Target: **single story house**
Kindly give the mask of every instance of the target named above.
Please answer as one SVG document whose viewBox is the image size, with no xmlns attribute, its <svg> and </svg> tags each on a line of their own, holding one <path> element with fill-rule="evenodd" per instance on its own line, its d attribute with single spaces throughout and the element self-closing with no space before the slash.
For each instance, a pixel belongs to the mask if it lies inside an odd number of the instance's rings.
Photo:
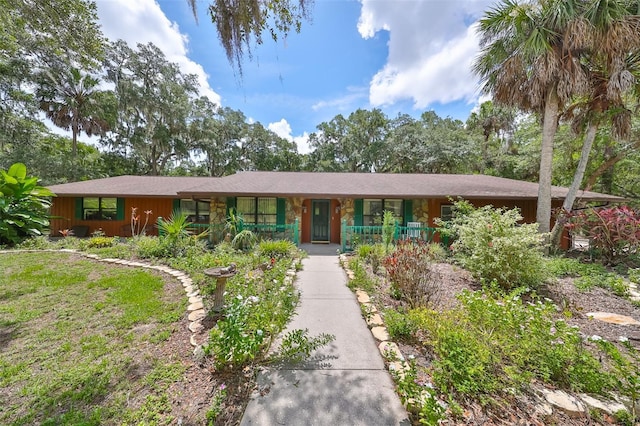
<svg viewBox="0 0 640 426">
<path fill-rule="evenodd" d="M 434 219 L 451 215 L 451 199 L 460 197 L 477 206 L 490 204 L 496 207 L 519 208 L 526 222 L 535 222 L 538 184 L 485 175 L 288 172 L 238 172 L 227 177 L 179 177 L 123 176 L 57 185 L 48 187 L 58 196 L 53 199 L 51 235 L 59 235 L 59 231 L 76 227 L 86 227 L 89 234 L 100 228 L 106 235 L 130 235 L 131 210 L 135 207 L 144 221 L 144 211 L 152 211 L 150 222 L 154 223 L 158 217 L 167 217 L 177 208 L 187 213 L 193 222 L 220 226 L 224 224 L 231 208 L 242 214 L 245 224 L 266 224 L 281 225 L 297 223 L 301 243 L 341 243 L 341 224 L 352 226 L 370 226 L 381 225 L 383 210 L 392 211 L 400 225 L 420 223 L 424 226 L 435 226 Z M 623 202 L 623 198 L 600 193 L 579 191 L 578 200 L 592 202 Z M 568 188 L 552 187 L 552 205 L 560 208 Z"/>
</svg>

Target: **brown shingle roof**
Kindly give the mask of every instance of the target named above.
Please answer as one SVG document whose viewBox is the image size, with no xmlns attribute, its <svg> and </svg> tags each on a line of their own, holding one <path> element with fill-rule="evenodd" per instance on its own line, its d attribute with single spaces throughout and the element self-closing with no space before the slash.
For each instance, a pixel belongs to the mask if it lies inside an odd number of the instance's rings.
<svg viewBox="0 0 640 426">
<path fill-rule="evenodd" d="M 114 197 L 176 197 L 179 192 L 202 184 L 215 182 L 218 178 L 204 177 L 176 177 L 154 176 L 134 176 L 129 175 L 123 176 L 69 183 L 51 186 L 47 187 L 52 190 L 56 195 L 63 196 L 91 196 Z"/>
<path fill-rule="evenodd" d="M 147 197 L 207 198 L 213 196 L 297 196 L 311 198 L 430 198 L 461 197 L 471 199 L 537 199 L 538 184 L 534 183 L 483 175 L 417 174 L 337 173 L 302 172 L 240 172 L 223 178 L 197 177 L 122 176 L 50 186 L 51 190 L 59 196 Z M 587 201 L 606 201 L 621 202 L 623 198 L 600 193 L 579 191 L 578 198 Z M 566 196 L 567 188 L 552 187 L 552 197 L 560 200 Z"/>
<path fill-rule="evenodd" d="M 184 197 L 233 196 L 298 196 L 322 198 L 343 197 L 378 198 L 429 198 L 460 197 L 474 199 L 537 199 L 538 184 L 534 183 L 483 175 L 421 174 L 334 173 L 300 172 L 241 172 L 216 180 L 206 181 L 180 193 Z M 599 193 L 579 191 L 578 199 L 598 201 L 623 201 L 623 198 Z M 561 199 L 566 196 L 567 188 L 552 187 L 552 198 Z"/>
</svg>

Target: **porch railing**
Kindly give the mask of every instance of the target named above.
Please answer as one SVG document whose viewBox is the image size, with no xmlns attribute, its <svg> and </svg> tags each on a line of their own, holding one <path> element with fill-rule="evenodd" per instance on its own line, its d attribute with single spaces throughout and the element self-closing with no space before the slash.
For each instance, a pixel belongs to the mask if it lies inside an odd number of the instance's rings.
<svg viewBox="0 0 640 426">
<path fill-rule="evenodd" d="M 299 230 L 299 221 L 297 220 L 292 224 L 241 224 L 238 228 L 238 232 L 245 230 L 249 230 L 255 233 L 259 239 L 288 240 L 299 246 L 300 239 Z M 224 224 L 190 223 L 187 227 L 187 231 L 191 234 L 196 235 L 204 232 L 208 232 L 207 237 L 211 243 L 216 244 L 223 241 L 227 232 Z M 162 236 L 163 232 L 159 228 L 159 235 Z M 162 217 L 157 219 L 161 221 Z"/>
<path fill-rule="evenodd" d="M 381 243 L 383 240 L 383 226 L 354 226 L 348 225 L 343 219 L 341 227 L 341 240 L 342 252 L 352 251 L 356 245 Z M 421 227 L 415 227 L 401 226 L 396 223 L 394 227 L 393 241 L 408 239 L 430 242 L 437 240 L 448 248 L 448 237 L 439 235 L 436 228 L 429 227 L 425 226 Z"/>
</svg>

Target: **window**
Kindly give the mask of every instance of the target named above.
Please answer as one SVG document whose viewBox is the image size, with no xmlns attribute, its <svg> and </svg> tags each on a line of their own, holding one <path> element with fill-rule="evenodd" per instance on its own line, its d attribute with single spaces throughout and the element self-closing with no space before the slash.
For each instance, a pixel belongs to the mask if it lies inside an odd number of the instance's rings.
<svg viewBox="0 0 640 426">
<path fill-rule="evenodd" d="M 89 197 L 82 198 L 82 220 L 117 220 L 118 207 L 117 198 Z"/>
<path fill-rule="evenodd" d="M 236 203 L 236 209 L 237 213 L 241 214 L 246 224 L 277 224 L 277 198 L 267 197 L 238 197 Z"/>
<path fill-rule="evenodd" d="M 440 210 L 441 208 L 440 217 L 442 221 L 449 221 L 452 219 L 453 213 L 453 206 L 451 205 L 441 205 Z"/>
<path fill-rule="evenodd" d="M 403 201 L 400 199 L 363 199 L 363 226 L 381 226 L 383 222 L 383 211 L 391 211 L 398 224 L 403 225 Z"/>
<path fill-rule="evenodd" d="M 180 202 L 180 210 L 186 215 L 189 222 L 200 223 L 209 223 L 210 211 L 210 206 L 208 202 L 199 201 L 187 199 L 181 199 Z"/>
</svg>

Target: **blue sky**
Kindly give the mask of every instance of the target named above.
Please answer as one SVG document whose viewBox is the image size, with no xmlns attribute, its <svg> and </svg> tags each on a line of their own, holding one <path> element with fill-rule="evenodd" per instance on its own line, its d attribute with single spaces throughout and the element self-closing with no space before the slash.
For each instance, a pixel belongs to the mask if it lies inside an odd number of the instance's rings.
<svg viewBox="0 0 640 426">
<path fill-rule="evenodd" d="M 478 82 L 469 69 L 478 48 L 474 23 L 493 2 L 486 0 L 315 0 L 311 22 L 303 22 L 302 32 L 274 42 L 267 36 L 263 45 L 254 47 L 252 59 L 245 58 L 242 78 L 234 72 L 220 45 L 213 25 L 206 14 L 207 1 L 197 1 L 200 23 L 196 23 L 186 0 L 97 0 L 99 18 L 105 34 L 110 39 L 124 39 L 130 44 L 153 42 L 162 49 L 170 60 L 178 63 L 184 72 L 198 74 L 202 93 L 224 106 L 243 111 L 249 119 L 260 122 L 283 137 L 297 141 L 300 152 L 305 152 L 308 134 L 315 131 L 317 125 L 339 114 L 347 115 L 359 108 L 380 108 L 391 118 L 402 112 L 418 117 L 424 111 L 433 110 L 443 117 L 449 116 L 465 120 L 478 102 Z"/>
</svg>

